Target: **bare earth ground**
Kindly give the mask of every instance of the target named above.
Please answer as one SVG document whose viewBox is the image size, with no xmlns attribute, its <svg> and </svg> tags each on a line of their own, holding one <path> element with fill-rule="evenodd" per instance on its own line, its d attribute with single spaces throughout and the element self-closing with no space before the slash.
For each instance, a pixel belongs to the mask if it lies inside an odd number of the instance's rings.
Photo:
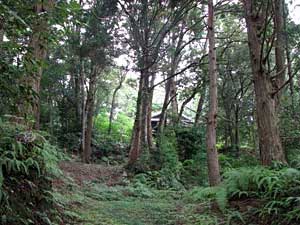
<svg viewBox="0 0 300 225">
<path fill-rule="evenodd" d="M 109 186 L 115 185 L 122 180 L 125 175 L 124 175 L 122 166 L 111 166 L 95 164 L 85 164 L 81 162 L 77 162 L 63 161 L 59 165 L 65 176 L 69 177 L 68 176 L 72 178 L 76 184 L 80 185 L 84 185 L 84 183 L 91 182 L 96 180 L 100 180 L 104 183 Z M 56 181 L 59 182 L 59 180 Z"/>
</svg>

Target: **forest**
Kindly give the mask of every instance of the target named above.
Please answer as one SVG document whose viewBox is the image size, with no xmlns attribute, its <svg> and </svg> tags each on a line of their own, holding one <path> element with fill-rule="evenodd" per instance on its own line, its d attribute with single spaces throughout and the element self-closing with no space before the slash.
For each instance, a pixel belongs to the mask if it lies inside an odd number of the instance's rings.
<svg viewBox="0 0 300 225">
<path fill-rule="evenodd" d="M 300 225 L 300 0 L 4 0 L 0 0 L 0 225 L 264 225 Z"/>
</svg>

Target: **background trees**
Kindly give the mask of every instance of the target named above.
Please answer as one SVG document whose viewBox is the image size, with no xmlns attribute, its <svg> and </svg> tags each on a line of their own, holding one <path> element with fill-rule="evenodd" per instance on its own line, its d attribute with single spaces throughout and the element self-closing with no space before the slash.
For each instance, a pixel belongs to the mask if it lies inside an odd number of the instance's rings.
<svg viewBox="0 0 300 225">
<path fill-rule="evenodd" d="M 26 8 L 19 2 L 6 1 L 1 7 L 1 69 L 3 73 L 1 80 L 2 115 L 7 114 L 17 115 L 28 124 L 35 124 L 35 128 L 47 129 L 61 146 L 83 153 L 85 161 L 89 162 L 93 147 L 97 146 L 96 138 L 106 136 L 92 128 L 99 113 L 109 112 L 108 135 L 113 128 L 113 122 L 118 116 L 120 111 L 135 121 L 130 145 L 129 158 L 130 164 L 135 164 L 143 154 L 151 161 L 152 155 L 159 155 L 160 143 L 152 136 L 151 116 L 158 113 L 159 120 L 156 128 L 159 134 L 163 134 L 165 127 L 175 129 L 183 124 L 182 120 L 194 121 L 194 125 L 202 129 L 212 96 L 209 92 L 209 42 L 207 18 L 209 9 L 204 2 L 187 1 L 117 1 L 111 2 L 99 0 L 90 5 L 80 1 L 60 2 L 45 1 L 41 4 L 34 2 Z M 297 71 L 299 70 L 297 25 L 289 19 L 287 6 L 283 1 L 245 2 L 236 3 L 218 2 L 214 7 L 215 12 L 216 54 L 218 60 L 215 68 L 220 76 L 217 80 L 219 109 L 217 135 L 217 144 L 222 151 L 234 151 L 237 157 L 242 151 L 243 145 L 253 149 L 254 155 L 259 150 L 263 164 L 270 165 L 275 159 L 286 163 L 285 143 L 281 143 L 281 129 L 288 133 L 290 128 L 281 125 L 280 120 L 296 121 L 298 117 L 297 109 L 299 100 Z M 250 55 L 246 42 L 250 42 Z"/>
<path fill-rule="evenodd" d="M 161 195 L 160 189 L 169 189 L 175 196 L 172 203 L 183 197 L 172 191 L 179 190 L 188 194 L 187 189 L 201 186 L 196 199 L 209 195 L 225 208 L 226 202 L 249 200 L 261 203 L 260 213 L 263 223 L 268 224 L 274 217 L 269 212 L 290 215 L 277 220 L 287 224 L 292 221 L 299 225 L 298 196 L 299 192 L 292 178 L 299 180 L 300 151 L 299 142 L 300 94 L 299 24 L 291 16 L 290 2 L 279 0 L 246 0 L 236 1 L 154 0 L 34 1 L 4 0 L 0 5 L 0 147 L 0 210 L 9 206 L 14 196 L 12 187 L 39 188 L 43 194 L 51 190 L 51 185 L 36 172 L 41 168 L 43 177 L 47 174 L 48 160 L 58 161 L 59 152 L 69 153 L 73 161 L 82 161 L 79 165 L 99 163 L 110 169 L 110 165 L 119 165 L 117 173 L 110 176 L 119 178 L 130 191 L 122 189 L 124 193 L 138 192 L 149 197 L 153 187 Z M 14 210 L 10 210 L 10 225 L 14 220 Z M 6 195 L 9 203 L 2 201 L 2 191 Z M 41 218 L 37 215 L 33 223 L 38 224 Z M 42 186 L 29 183 L 45 182 Z M 19 194 L 31 193 L 22 190 Z"/>
</svg>

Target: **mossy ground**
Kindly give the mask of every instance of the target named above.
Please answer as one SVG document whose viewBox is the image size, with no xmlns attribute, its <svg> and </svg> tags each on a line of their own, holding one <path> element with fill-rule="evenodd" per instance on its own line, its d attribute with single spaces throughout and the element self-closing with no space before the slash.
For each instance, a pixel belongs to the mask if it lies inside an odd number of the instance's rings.
<svg viewBox="0 0 300 225">
<path fill-rule="evenodd" d="M 99 177 L 93 172 L 92 178 L 87 179 L 83 176 L 78 176 L 82 170 L 86 169 L 84 164 L 77 163 L 75 169 L 74 164 L 70 165 L 67 169 L 63 167 L 65 176 L 64 180 L 55 185 L 57 190 L 55 196 L 59 202 L 65 216 L 64 224 L 93 225 L 196 225 L 222 224 L 215 213 L 210 209 L 210 204 L 200 204 L 190 203 L 184 200 L 183 196 L 183 192 L 152 189 L 139 183 L 131 183 L 125 178 L 121 178 L 122 171 L 116 172 L 116 168 L 95 166 L 100 173 Z M 120 183 L 112 185 L 112 177 Z"/>
</svg>

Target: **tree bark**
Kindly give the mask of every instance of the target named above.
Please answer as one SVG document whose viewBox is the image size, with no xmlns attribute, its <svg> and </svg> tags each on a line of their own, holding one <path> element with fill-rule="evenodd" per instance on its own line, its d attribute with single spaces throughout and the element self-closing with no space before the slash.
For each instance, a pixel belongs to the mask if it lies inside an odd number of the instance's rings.
<svg viewBox="0 0 300 225">
<path fill-rule="evenodd" d="M 171 116 L 170 121 L 172 125 L 173 125 L 177 124 L 178 118 L 179 117 L 178 110 L 177 94 L 177 90 L 175 78 L 173 77 L 171 78 L 170 79 L 170 88 L 171 106 Z"/>
<path fill-rule="evenodd" d="M 287 31 L 287 23 L 288 15 L 285 11 L 283 6 L 284 27 L 285 43 L 285 51 L 286 55 L 287 69 L 288 79 L 290 80 L 289 85 L 291 99 L 291 103 L 292 113 L 293 118 L 295 118 L 295 105 L 294 86 L 294 81 L 292 73 L 292 69 L 290 53 L 289 42 L 289 37 Z"/>
<path fill-rule="evenodd" d="M 95 101 L 96 83 L 97 84 L 98 69 L 96 65 L 94 65 L 92 69 L 91 75 L 89 81 L 89 86 L 87 94 L 86 105 L 86 129 L 85 133 L 84 146 L 83 159 L 85 163 L 90 163 L 92 150 L 91 148 L 92 142 L 93 119 L 94 115 Z"/>
<path fill-rule="evenodd" d="M 134 164 L 138 159 L 139 158 L 141 149 L 140 150 L 141 143 L 140 145 L 141 139 L 141 124 L 142 120 L 141 116 L 142 112 L 142 91 L 144 87 L 143 86 L 143 80 L 141 76 L 139 83 L 138 97 L 137 98 L 136 109 L 134 125 L 132 133 L 131 144 L 130 143 L 129 160 L 128 165 L 130 166 L 134 165 Z"/>
<path fill-rule="evenodd" d="M 180 122 L 182 118 L 185 107 L 196 95 L 198 91 L 197 90 L 198 88 L 196 87 L 193 91 L 191 95 L 186 99 L 183 102 L 180 108 L 180 110 L 178 116 L 177 123 L 181 123 Z"/>
<path fill-rule="evenodd" d="M 85 84 L 84 86 L 85 76 L 84 63 L 81 59 L 80 62 L 80 77 L 81 95 L 81 147 L 82 158 L 84 162 L 85 144 L 86 124 L 86 117 L 85 94 Z"/>
<path fill-rule="evenodd" d="M 162 109 L 160 115 L 160 117 L 157 129 L 158 131 L 158 133 L 162 133 L 167 117 L 167 109 L 169 104 L 170 92 L 170 83 L 168 79 L 165 85 L 165 95 L 163 104 Z"/>
<path fill-rule="evenodd" d="M 194 121 L 195 126 L 199 125 L 200 123 L 200 117 L 202 112 L 205 99 L 206 93 L 206 83 L 205 83 L 200 93 L 200 97 L 198 102 L 197 107 L 195 119 L 195 123 Z"/>
<path fill-rule="evenodd" d="M 146 161 L 140 163 L 143 164 L 136 164 L 141 155 L 147 156 L 152 146 L 151 110 L 152 110 L 152 91 L 150 77 L 155 64 L 155 61 L 157 57 L 155 53 L 151 51 L 149 47 L 151 43 L 150 32 L 151 25 L 148 20 L 149 15 L 149 4 L 148 0 L 141 0 L 141 14 L 142 16 L 140 22 L 141 28 L 134 27 L 134 30 L 141 35 L 141 39 L 135 40 L 136 41 L 141 41 L 140 46 L 141 48 L 137 47 L 136 51 L 140 53 L 138 61 L 138 65 L 140 70 L 140 78 L 135 120 L 130 149 L 128 167 L 132 169 L 144 169 L 148 166 Z M 137 33 L 132 36 L 136 37 Z M 137 29 L 141 29 L 138 32 Z M 146 160 L 148 158 L 143 158 Z"/>
<path fill-rule="evenodd" d="M 279 88 L 284 84 L 285 80 L 285 45 L 284 24 L 284 17 L 283 13 L 284 1 L 282 0 L 274 0 L 274 27 L 276 36 L 275 47 L 275 53 L 276 73 L 277 77 L 276 78 L 276 82 L 277 88 Z M 275 96 L 276 102 L 276 107 L 277 111 L 279 109 L 280 99 L 282 91 L 279 91 L 277 95 Z"/>
<path fill-rule="evenodd" d="M 153 88 L 156 76 L 155 71 L 153 71 L 151 76 L 151 80 L 149 90 L 149 96 L 148 107 L 147 112 L 148 110 L 147 117 L 147 133 L 148 137 L 147 137 L 149 149 L 151 151 L 153 151 L 155 146 L 154 145 L 153 141 L 152 128 L 151 120 L 152 118 L 152 106 L 154 90 Z"/>
<path fill-rule="evenodd" d="M 218 157 L 218 153 L 216 147 L 216 137 L 217 115 L 217 75 L 216 58 L 215 43 L 214 20 L 214 11 L 213 0 L 208 0 L 208 28 L 209 50 L 209 109 L 208 114 L 206 143 L 207 147 L 207 154 L 208 172 L 209 182 L 211 186 L 215 186 L 219 184 L 221 179 L 220 176 Z"/>
<path fill-rule="evenodd" d="M 123 83 L 125 79 L 125 76 L 121 75 L 118 86 L 115 89 L 112 96 L 111 106 L 109 119 L 108 134 L 111 134 L 112 126 L 112 124 L 114 112 L 116 108 L 116 99 L 117 93 L 122 87 Z"/>
<path fill-rule="evenodd" d="M 237 157 L 239 157 L 240 151 L 239 153 L 240 149 L 240 137 L 239 132 L 240 134 L 239 129 L 239 119 L 240 107 L 238 102 L 235 106 L 235 110 L 234 111 L 235 115 L 234 130 L 234 144 L 233 142 L 235 152 Z"/>
<path fill-rule="evenodd" d="M 253 75 L 256 104 L 257 121 L 258 127 L 259 144 L 261 163 L 264 165 L 271 165 L 273 161 L 278 161 L 286 163 L 286 161 L 282 146 L 279 132 L 278 119 L 276 108 L 276 101 L 272 93 L 273 89 L 272 82 L 263 62 L 262 49 L 263 41 L 260 37 L 258 29 L 260 26 L 257 21 L 264 21 L 265 16 L 252 11 L 254 8 L 254 0 L 244 0 L 244 5 L 249 46 L 252 71 Z M 254 13 L 260 18 L 254 18 Z M 263 13 L 268 13 L 267 11 Z"/>
<path fill-rule="evenodd" d="M 53 7 L 54 1 L 50 0 L 46 2 L 40 2 L 35 4 L 34 11 L 37 17 L 32 29 L 32 34 L 29 45 L 30 49 L 30 53 L 27 57 L 34 60 L 39 63 L 42 63 L 46 59 L 46 55 L 47 51 L 46 52 L 48 42 L 46 34 L 48 30 L 47 20 L 44 15 L 40 15 L 45 11 L 49 12 Z M 19 114 L 30 119 L 34 119 L 34 123 L 33 125 L 35 129 L 40 129 L 40 83 L 43 71 L 42 64 L 37 66 L 33 66 L 29 72 L 28 76 L 25 79 L 25 86 L 30 89 L 35 93 L 31 96 L 29 96 L 29 103 L 25 107 L 20 110 L 24 111 Z"/>
</svg>

